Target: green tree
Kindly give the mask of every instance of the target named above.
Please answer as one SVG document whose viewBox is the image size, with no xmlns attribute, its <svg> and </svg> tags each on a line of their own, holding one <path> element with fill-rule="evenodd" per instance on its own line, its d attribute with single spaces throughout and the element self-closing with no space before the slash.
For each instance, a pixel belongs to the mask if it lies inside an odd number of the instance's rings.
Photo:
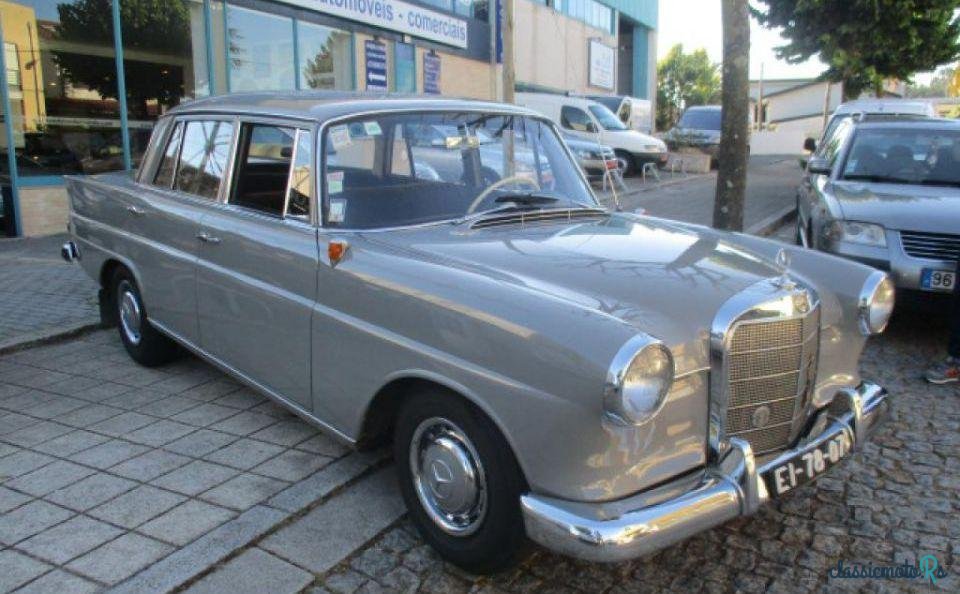
<svg viewBox="0 0 960 594">
<path fill-rule="evenodd" d="M 721 88 L 720 65 L 712 62 L 704 49 L 698 49 L 690 53 L 684 53 L 682 44 L 676 44 L 658 64 L 657 115 L 657 129 L 664 130 L 671 128 L 677 121 L 685 108 L 692 105 L 701 105 L 719 102 Z"/>
<path fill-rule="evenodd" d="M 778 57 L 792 63 L 799 63 L 817 55 L 828 67 L 823 78 L 844 83 L 844 97 L 853 98 L 869 88 L 882 95 L 882 81 L 891 78 L 907 81 L 917 72 L 928 71 L 957 59 L 960 54 L 960 21 L 954 12 L 960 5 L 960 0 L 757 0 L 751 11 L 761 24 L 770 28 L 780 28 L 788 43 L 777 48 Z"/>
</svg>

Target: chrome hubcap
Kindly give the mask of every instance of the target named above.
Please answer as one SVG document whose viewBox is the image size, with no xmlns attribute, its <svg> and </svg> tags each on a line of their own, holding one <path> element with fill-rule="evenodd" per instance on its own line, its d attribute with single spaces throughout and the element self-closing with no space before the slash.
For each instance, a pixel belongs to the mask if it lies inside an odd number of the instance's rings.
<svg viewBox="0 0 960 594">
<path fill-rule="evenodd" d="M 138 345 L 141 339 L 141 332 L 142 316 L 140 306 L 132 287 L 127 281 L 122 281 L 118 291 L 119 315 L 121 328 L 126 338 L 131 344 Z"/>
<path fill-rule="evenodd" d="M 475 448 L 462 430 L 447 419 L 435 417 L 423 421 L 416 429 L 410 444 L 409 461 L 415 489 L 425 511 L 441 529 L 451 535 L 464 536 L 471 534 L 480 526 L 485 515 L 487 506 L 487 494 L 484 471 Z"/>
</svg>

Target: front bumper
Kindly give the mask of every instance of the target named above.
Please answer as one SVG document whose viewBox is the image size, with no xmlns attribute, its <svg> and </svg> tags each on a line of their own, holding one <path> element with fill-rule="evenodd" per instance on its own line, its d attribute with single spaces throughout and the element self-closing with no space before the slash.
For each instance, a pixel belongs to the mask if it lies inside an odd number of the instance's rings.
<svg viewBox="0 0 960 594">
<path fill-rule="evenodd" d="M 649 163 L 655 163 L 661 166 L 665 165 L 668 161 L 669 155 L 667 151 L 658 151 L 654 152 L 635 152 L 631 154 L 638 165 Z"/>
<path fill-rule="evenodd" d="M 886 391 L 877 385 L 865 383 L 854 389 L 841 391 L 828 413 L 828 424 L 819 435 L 806 437 L 798 446 L 760 464 L 746 441 L 732 437 L 726 454 L 718 464 L 709 468 L 697 485 L 686 486 L 680 494 L 674 489 L 669 497 L 651 505 L 645 505 L 610 515 L 609 509 L 624 509 L 624 501 L 603 510 L 604 504 L 573 503 L 531 494 L 522 495 L 521 503 L 527 535 L 535 542 L 563 554 L 591 561 L 615 562 L 646 555 L 740 516 L 750 515 L 772 498 L 762 478 L 763 472 L 794 456 L 809 451 L 844 433 L 856 447 L 864 442 L 872 430 L 886 414 L 889 405 Z M 668 484 L 661 491 L 672 492 Z M 636 499 L 645 501 L 642 495 Z"/>
<path fill-rule="evenodd" d="M 824 251 L 838 256 L 856 261 L 888 272 L 897 289 L 922 290 L 921 281 L 924 269 L 951 271 L 956 270 L 956 262 L 950 261 L 915 258 L 905 252 L 898 232 L 887 230 L 887 247 L 868 246 L 844 241 L 828 242 L 824 246 Z"/>
</svg>

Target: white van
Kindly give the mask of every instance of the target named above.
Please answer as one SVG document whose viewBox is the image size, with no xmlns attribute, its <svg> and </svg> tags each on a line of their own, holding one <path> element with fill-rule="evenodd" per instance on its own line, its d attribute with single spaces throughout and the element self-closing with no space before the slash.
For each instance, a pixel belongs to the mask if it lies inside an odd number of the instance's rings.
<svg viewBox="0 0 960 594">
<path fill-rule="evenodd" d="M 649 135 L 653 129 L 652 101 L 625 95 L 583 95 L 584 98 L 596 101 L 606 106 L 612 111 L 630 128 Z"/>
<path fill-rule="evenodd" d="M 546 93 L 516 93 L 515 100 L 517 104 L 541 113 L 556 122 L 559 127 L 577 136 L 590 139 L 613 148 L 625 174 L 629 174 L 639 170 L 643 164 L 652 162 L 663 166 L 667 161 L 668 155 L 666 146 L 661 140 L 628 128 L 610 109 L 595 101 L 586 98 Z"/>
</svg>

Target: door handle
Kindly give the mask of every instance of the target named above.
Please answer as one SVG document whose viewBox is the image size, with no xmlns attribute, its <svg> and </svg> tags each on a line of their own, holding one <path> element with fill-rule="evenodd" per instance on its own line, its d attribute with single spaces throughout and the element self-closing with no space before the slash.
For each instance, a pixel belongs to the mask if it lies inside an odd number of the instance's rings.
<svg viewBox="0 0 960 594">
<path fill-rule="evenodd" d="M 210 235 L 204 232 L 200 232 L 196 237 L 200 240 L 206 243 L 217 244 L 221 242 L 220 238 Z"/>
<path fill-rule="evenodd" d="M 136 216 L 141 216 L 145 214 L 145 210 L 133 205 L 129 205 L 131 206 L 127 206 L 127 211 Z"/>
</svg>

